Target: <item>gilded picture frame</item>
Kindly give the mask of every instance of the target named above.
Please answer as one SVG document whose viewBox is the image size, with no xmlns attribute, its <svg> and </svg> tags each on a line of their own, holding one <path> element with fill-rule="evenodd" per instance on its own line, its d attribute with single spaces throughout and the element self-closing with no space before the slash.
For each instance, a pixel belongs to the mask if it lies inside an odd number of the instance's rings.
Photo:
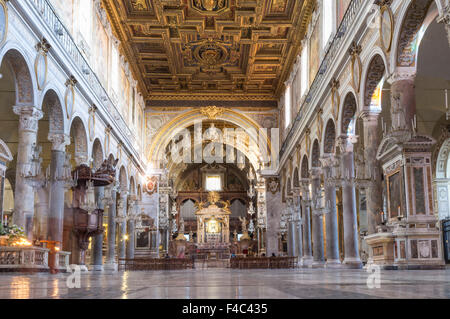
<svg viewBox="0 0 450 319">
<path fill-rule="evenodd" d="M 380 24 L 379 33 L 381 45 L 385 52 L 387 53 L 391 51 L 393 38 L 394 26 L 394 17 L 391 8 L 387 5 L 385 5 L 381 7 L 380 12 Z M 391 29 L 388 32 L 389 39 L 388 40 L 386 44 L 385 42 L 384 34 L 385 28 L 385 26 L 387 26 Z M 386 14 L 387 14 L 387 19 L 388 17 L 389 21 L 385 21 Z"/>
<path fill-rule="evenodd" d="M 401 193 L 395 195 L 395 191 L 401 191 L 403 183 L 402 181 L 403 177 L 402 170 L 399 168 L 386 175 L 386 181 L 387 197 L 388 219 L 397 219 L 401 216 L 403 216 L 402 198 Z M 395 204 L 393 201 L 394 197 L 396 200 Z M 399 207 L 396 209 L 394 208 Z"/>
<path fill-rule="evenodd" d="M 3 21 L 0 20 L 0 32 L 1 30 L 0 35 L 0 47 L 3 46 L 3 45 L 6 41 L 8 30 L 8 25 L 9 21 L 8 10 L 6 3 L 4 0 L 0 0 L 0 9 L 1 13 L 0 14 L 0 18 L 3 18 Z M 1 23 L 3 23 L 3 25 L 2 27 Z M 1 28 L 3 27 L 3 30 Z"/>
<path fill-rule="evenodd" d="M 75 99 L 75 91 L 73 86 L 72 85 L 68 85 L 66 90 L 65 97 L 65 108 L 67 116 L 67 118 L 69 121 L 74 111 Z"/>
<path fill-rule="evenodd" d="M 335 121 L 337 121 L 339 116 L 340 106 L 340 96 L 337 88 L 332 88 L 331 93 L 331 99 L 333 114 Z"/>
<path fill-rule="evenodd" d="M 34 68 L 37 83 L 38 91 L 42 91 L 44 87 L 47 80 L 48 68 L 48 61 L 47 54 L 43 51 L 39 51 L 36 58 Z M 41 63 L 44 63 L 44 74 L 40 73 L 41 68 Z"/>
<path fill-rule="evenodd" d="M 352 82 L 354 88 L 357 93 L 361 93 L 360 92 L 362 73 L 362 63 L 360 58 L 359 55 L 353 55 L 352 58 L 351 66 Z"/>
</svg>

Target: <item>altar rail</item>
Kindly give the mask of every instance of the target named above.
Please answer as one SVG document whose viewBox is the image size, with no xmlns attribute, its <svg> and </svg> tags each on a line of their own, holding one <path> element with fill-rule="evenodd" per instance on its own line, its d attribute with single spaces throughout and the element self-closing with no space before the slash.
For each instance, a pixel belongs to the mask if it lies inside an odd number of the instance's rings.
<svg viewBox="0 0 450 319">
<path fill-rule="evenodd" d="M 230 268 L 239 269 L 283 269 L 296 268 L 298 263 L 298 257 L 246 257 L 242 258 L 240 257 L 230 258 Z"/>
<path fill-rule="evenodd" d="M 194 269 L 194 261 L 191 259 L 161 259 L 155 258 L 151 259 L 145 258 L 138 258 L 134 259 L 119 259 L 118 271 L 138 271 L 161 270 L 177 270 Z"/>
<path fill-rule="evenodd" d="M 0 246 L 0 272 L 45 272 L 49 270 L 48 261 L 48 257 L 49 249 L 38 247 L 16 247 Z M 59 271 L 65 272 L 69 263 L 70 252 L 59 251 L 57 252 L 56 267 Z"/>
</svg>

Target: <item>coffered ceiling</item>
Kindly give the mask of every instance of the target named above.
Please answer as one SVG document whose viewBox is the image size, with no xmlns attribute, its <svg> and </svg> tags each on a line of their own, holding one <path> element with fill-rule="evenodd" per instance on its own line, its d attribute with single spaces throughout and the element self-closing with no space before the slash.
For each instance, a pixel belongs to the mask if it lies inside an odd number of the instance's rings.
<svg viewBox="0 0 450 319">
<path fill-rule="evenodd" d="M 315 0 L 102 0 L 114 30 L 122 44 L 122 52 L 126 55 L 139 82 L 140 88 L 146 97 L 148 105 L 152 105 L 157 101 L 182 101 L 186 100 L 209 101 L 213 100 L 218 101 L 243 100 L 250 101 L 275 101 L 280 94 L 284 83 L 300 49 L 300 42 L 304 37 L 306 26 L 311 16 Z"/>
</svg>

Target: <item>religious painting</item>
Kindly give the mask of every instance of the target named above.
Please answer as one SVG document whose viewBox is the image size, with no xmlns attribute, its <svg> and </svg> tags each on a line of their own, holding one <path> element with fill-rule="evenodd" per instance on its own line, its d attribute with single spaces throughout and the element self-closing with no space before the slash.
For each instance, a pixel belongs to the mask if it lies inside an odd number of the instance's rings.
<svg viewBox="0 0 450 319">
<path fill-rule="evenodd" d="M 137 232 L 136 230 L 135 243 L 135 248 L 138 249 L 149 249 L 150 247 L 150 235 L 148 231 L 142 230 L 138 230 Z"/>
<path fill-rule="evenodd" d="M 242 191 L 243 189 L 243 187 L 240 180 L 236 175 L 231 173 L 227 177 L 227 187 L 229 191 Z"/>
<path fill-rule="evenodd" d="M 310 51 L 309 55 L 310 65 L 310 75 L 309 73 L 310 86 L 311 86 L 317 74 L 319 67 L 320 59 L 320 55 L 318 54 L 320 51 L 320 43 L 319 38 L 320 32 L 319 24 L 316 24 L 316 26 L 311 36 L 310 43 Z"/>
<path fill-rule="evenodd" d="M 101 82 L 106 88 L 107 86 L 108 72 L 106 72 L 107 68 L 106 64 L 108 60 L 108 54 L 107 50 L 108 46 L 108 37 L 99 19 L 97 19 L 96 24 L 97 46 L 96 44 L 97 57 L 96 61 L 97 65 L 97 71 L 103 71 L 101 72 L 97 72 Z"/>
<path fill-rule="evenodd" d="M 1 47 L 4 43 L 5 42 L 8 28 L 8 14 L 7 7 L 4 1 L 5 0 L 0 0 L 0 45 Z"/>
<path fill-rule="evenodd" d="M 389 6 L 383 6 L 380 12 L 381 16 L 380 25 L 380 34 L 381 42 L 382 46 L 386 52 L 390 52 L 392 43 L 394 25 L 392 12 Z"/>
<path fill-rule="evenodd" d="M 390 218 L 394 218 L 402 215 L 401 210 L 401 191 L 402 187 L 401 178 L 401 174 L 399 170 L 397 172 L 387 177 L 387 181 L 388 185 L 388 190 L 389 214 Z"/>
<path fill-rule="evenodd" d="M 411 249 L 411 258 L 416 259 L 418 258 L 418 251 L 417 244 L 417 240 L 412 240 L 410 241 Z"/>
</svg>

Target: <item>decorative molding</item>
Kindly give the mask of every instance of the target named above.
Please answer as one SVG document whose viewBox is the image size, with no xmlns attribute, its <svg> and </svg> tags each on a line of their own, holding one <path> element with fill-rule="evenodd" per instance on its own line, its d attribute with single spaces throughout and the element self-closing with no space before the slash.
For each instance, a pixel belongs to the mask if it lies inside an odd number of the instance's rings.
<svg viewBox="0 0 450 319">
<path fill-rule="evenodd" d="M 207 119 L 213 120 L 217 119 L 216 118 L 221 116 L 225 111 L 225 109 L 223 108 L 219 108 L 215 106 L 210 106 L 206 107 L 202 107 L 200 110 L 200 113 L 205 116 L 209 118 Z"/>
<path fill-rule="evenodd" d="M 0 47 L 2 47 L 6 40 L 8 32 L 9 17 L 8 14 L 8 8 L 6 4 L 9 0 L 0 0 L 0 10 L 2 10 L 3 16 L 3 21 L 0 21 L 0 25 L 3 25 L 3 32 L 4 33 L 0 34 Z"/>
<path fill-rule="evenodd" d="M 47 54 L 51 46 L 44 37 L 42 40 L 36 44 L 37 56 L 35 62 L 34 68 L 35 74 L 38 90 L 42 90 L 45 84 L 47 79 L 48 67 L 48 63 Z"/>
<path fill-rule="evenodd" d="M 75 87 L 78 81 L 77 81 L 73 75 L 71 75 L 69 79 L 66 81 L 65 86 L 67 87 L 64 100 L 65 104 L 65 108 L 68 121 L 72 116 L 74 111 L 75 103 Z"/>
<path fill-rule="evenodd" d="M 361 60 L 360 55 L 362 51 L 361 45 L 359 45 L 355 42 L 352 42 L 352 44 L 349 50 L 349 53 L 351 57 L 351 65 L 352 83 L 355 90 L 359 94 L 360 90 L 362 79 L 361 80 L 362 74 L 362 64 Z"/>
</svg>

